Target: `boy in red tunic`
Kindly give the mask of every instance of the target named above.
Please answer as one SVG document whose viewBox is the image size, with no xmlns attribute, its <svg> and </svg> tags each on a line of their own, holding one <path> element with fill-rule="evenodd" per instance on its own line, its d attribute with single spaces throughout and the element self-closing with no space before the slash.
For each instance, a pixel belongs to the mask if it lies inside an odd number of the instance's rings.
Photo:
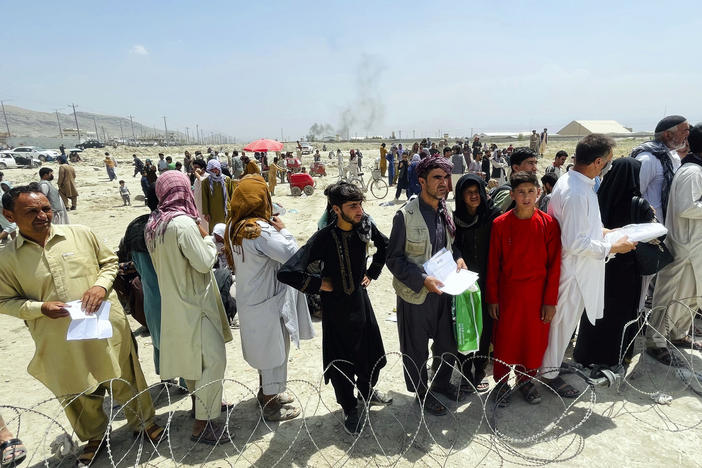
<svg viewBox="0 0 702 468">
<path fill-rule="evenodd" d="M 554 315 L 557 302 L 561 255 L 560 229 L 556 220 L 535 207 L 539 192 L 538 180 L 534 174 L 518 171 L 510 177 L 511 197 L 516 203 L 515 208 L 495 219 L 492 226 L 486 287 L 488 310 L 495 322 L 493 340 L 495 363 L 493 373 L 494 380 L 498 382 L 497 400 L 500 407 L 509 404 L 510 387 L 507 381 L 511 370 L 507 365 L 515 365 L 518 387 L 526 401 L 532 404 L 540 403 L 541 396 L 531 380 L 540 366 L 548 343 L 549 324 Z"/>
</svg>

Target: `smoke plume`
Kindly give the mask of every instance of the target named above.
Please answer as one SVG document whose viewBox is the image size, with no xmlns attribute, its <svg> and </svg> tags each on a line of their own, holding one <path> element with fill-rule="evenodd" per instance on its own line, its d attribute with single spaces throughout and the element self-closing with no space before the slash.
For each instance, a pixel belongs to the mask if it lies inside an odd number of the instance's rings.
<svg viewBox="0 0 702 468">
<path fill-rule="evenodd" d="M 351 130 L 362 130 L 367 133 L 379 125 L 384 120 L 385 109 L 379 89 L 379 82 L 385 67 L 378 58 L 364 53 L 357 68 L 356 85 L 356 98 L 343 109 L 340 115 L 340 120 L 337 133 L 343 138 L 351 137 Z"/>
</svg>

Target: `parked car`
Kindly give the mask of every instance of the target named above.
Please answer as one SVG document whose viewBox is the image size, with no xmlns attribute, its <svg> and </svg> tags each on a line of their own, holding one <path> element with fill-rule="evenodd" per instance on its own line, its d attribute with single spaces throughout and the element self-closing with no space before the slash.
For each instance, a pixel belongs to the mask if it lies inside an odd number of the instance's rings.
<svg viewBox="0 0 702 468">
<path fill-rule="evenodd" d="M 306 142 L 303 142 L 300 144 L 301 148 L 301 154 L 304 155 L 311 154 L 314 152 L 314 148 L 311 144 Z"/>
<path fill-rule="evenodd" d="M 16 163 L 17 167 L 22 167 L 31 168 L 40 167 L 43 163 L 37 158 L 33 158 L 30 153 L 26 152 L 22 152 L 16 153 L 13 151 L 11 151 L 13 157 Z"/>
<path fill-rule="evenodd" d="M 0 151 L 0 169 L 16 168 L 18 167 L 16 162 L 11 151 L 6 150 L 4 151 Z"/>
<path fill-rule="evenodd" d="M 75 146 L 83 150 L 87 148 L 104 148 L 105 146 L 104 144 L 97 140 L 87 140 Z"/>
<path fill-rule="evenodd" d="M 12 150 L 14 154 L 20 154 L 43 161 L 54 161 L 61 154 L 57 151 L 44 149 L 32 146 L 26 146 L 24 147 L 17 147 Z"/>
</svg>

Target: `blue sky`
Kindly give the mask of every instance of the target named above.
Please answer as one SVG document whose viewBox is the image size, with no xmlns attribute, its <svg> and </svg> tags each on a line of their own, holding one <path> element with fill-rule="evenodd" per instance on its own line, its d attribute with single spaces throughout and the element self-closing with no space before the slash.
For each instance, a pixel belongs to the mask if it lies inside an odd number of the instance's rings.
<svg viewBox="0 0 702 468">
<path fill-rule="evenodd" d="M 0 98 L 11 104 L 36 110 L 53 111 L 75 101 L 80 110 L 123 116 L 131 114 L 141 123 L 161 127 L 163 114 L 168 116 L 169 129 L 202 128 L 246 139 L 264 136 L 294 138 L 304 135 L 312 123 L 326 123 L 339 130 L 346 114 L 350 135 L 389 134 L 392 130 L 434 136 L 440 131 L 464 135 L 472 129 L 499 131 L 549 127 L 553 132 L 573 119 L 615 119 L 638 130 L 650 130 L 664 114 L 681 113 L 694 122 L 702 121 L 701 64 L 694 47 L 702 27 L 702 2 L 532 2 L 510 1 L 478 2 L 336 2 L 220 1 L 198 2 L 65 2 L 0 0 L 4 20 L 0 32 Z"/>
</svg>

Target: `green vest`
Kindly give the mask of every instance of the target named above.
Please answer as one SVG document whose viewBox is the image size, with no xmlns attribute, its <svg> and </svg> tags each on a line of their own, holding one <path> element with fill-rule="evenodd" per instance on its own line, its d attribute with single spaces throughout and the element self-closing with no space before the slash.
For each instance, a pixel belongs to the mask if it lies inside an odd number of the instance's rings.
<svg viewBox="0 0 702 468">
<path fill-rule="evenodd" d="M 419 208 L 419 196 L 412 199 L 403 207 L 399 211 L 403 214 L 406 231 L 405 248 L 405 255 L 409 261 L 418 265 L 422 268 L 424 263 L 432 257 L 432 247 L 431 240 L 428 228 Z M 415 292 L 396 278 L 393 278 L 393 286 L 397 295 L 406 302 L 411 304 L 420 305 L 424 303 L 428 291 L 424 285 L 419 292 Z M 447 241 L 446 249 L 450 251 L 453 243 L 453 237 L 447 227 L 445 237 Z"/>
</svg>

